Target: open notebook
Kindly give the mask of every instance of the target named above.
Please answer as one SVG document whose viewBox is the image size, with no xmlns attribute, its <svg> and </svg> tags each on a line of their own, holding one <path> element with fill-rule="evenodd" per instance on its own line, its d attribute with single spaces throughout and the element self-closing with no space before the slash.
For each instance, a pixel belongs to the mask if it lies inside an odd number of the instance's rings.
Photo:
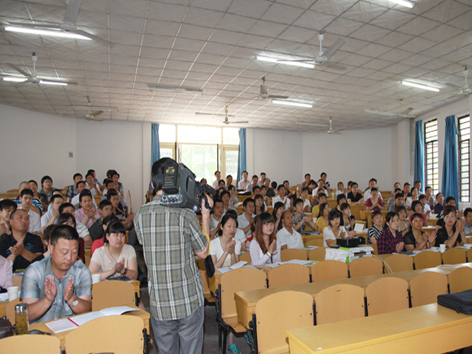
<svg viewBox="0 0 472 354">
<path fill-rule="evenodd" d="M 51 329 L 55 333 L 57 333 L 74 329 L 94 319 L 102 317 L 116 315 L 120 315 L 124 313 L 134 311 L 138 311 L 138 309 L 125 306 L 117 306 L 100 310 L 100 311 L 89 312 L 84 314 L 72 317 L 62 319 L 47 323 L 46 322 L 46 326 Z"/>
</svg>

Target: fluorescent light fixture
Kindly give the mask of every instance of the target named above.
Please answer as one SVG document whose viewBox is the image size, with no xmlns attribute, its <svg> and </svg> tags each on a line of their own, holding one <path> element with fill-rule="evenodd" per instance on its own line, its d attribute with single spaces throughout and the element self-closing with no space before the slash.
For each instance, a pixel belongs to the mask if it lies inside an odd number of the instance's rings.
<svg viewBox="0 0 472 354">
<path fill-rule="evenodd" d="M 408 86 L 418 88 L 435 92 L 439 92 L 440 91 L 439 88 L 434 87 L 422 84 L 410 82 L 408 81 L 401 81 L 402 84 Z"/>
<path fill-rule="evenodd" d="M 117 107 L 99 106 L 70 106 L 74 109 L 81 110 L 87 110 L 91 109 L 95 110 L 112 111 L 119 111 Z"/>
<path fill-rule="evenodd" d="M 286 100 L 282 100 L 272 99 L 272 101 L 271 102 L 275 104 L 284 105 L 294 106 L 308 108 L 312 108 L 312 105 L 310 104 L 303 103 L 291 101 Z"/>
<path fill-rule="evenodd" d="M 27 78 L 23 77 L 3 77 L 3 81 L 14 82 L 23 82 L 27 81 Z"/>
<path fill-rule="evenodd" d="M 262 56 L 256 56 L 256 59 L 261 61 L 272 62 L 274 63 L 287 65 L 301 67 L 309 68 L 313 69 L 316 65 L 302 62 L 290 61 L 286 61 L 282 59 L 279 59 Z"/>
<path fill-rule="evenodd" d="M 39 83 L 41 84 L 54 85 L 58 85 L 67 86 L 68 84 L 69 83 L 61 82 L 57 82 L 44 80 L 40 80 Z"/>
<path fill-rule="evenodd" d="M 170 92 L 185 93 L 202 94 L 204 90 L 192 88 L 176 87 L 156 86 L 148 86 L 151 91 L 163 91 Z"/>
<path fill-rule="evenodd" d="M 60 31 L 61 30 L 45 30 L 32 28 L 12 26 L 6 26 L 4 31 L 8 31 L 20 33 L 33 34 L 49 36 L 62 37 L 79 39 L 86 40 L 91 40 L 91 39 L 76 33 Z"/>
<path fill-rule="evenodd" d="M 412 7 L 416 4 L 414 2 L 407 0 L 389 0 L 399 5 L 401 5 L 410 8 L 414 8 Z"/>
<path fill-rule="evenodd" d="M 329 124 L 317 123 L 305 122 L 301 121 L 297 121 L 296 124 L 299 125 L 313 126 L 322 127 L 327 127 L 328 125 Z"/>
</svg>

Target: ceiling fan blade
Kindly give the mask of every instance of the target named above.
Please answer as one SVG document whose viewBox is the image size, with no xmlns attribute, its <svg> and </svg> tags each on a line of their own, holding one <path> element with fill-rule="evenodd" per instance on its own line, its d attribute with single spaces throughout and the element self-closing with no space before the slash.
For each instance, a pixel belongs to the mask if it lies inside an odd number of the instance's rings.
<svg viewBox="0 0 472 354">
<path fill-rule="evenodd" d="M 236 116 L 234 115 L 219 114 L 213 113 L 209 113 L 195 112 L 195 115 L 198 116 L 209 116 L 222 117 L 226 117 L 233 118 Z"/>
<path fill-rule="evenodd" d="M 408 114 L 414 109 L 410 107 L 409 108 L 402 112 L 403 117 L 404 116 L 408 116 Z"/>
<path fill-rule="evenodd" d="M 338 39 L 333 45 L 323 52 L 323 56 L 327 58 L 331 57 L 345 42 L 345 39 L 343 38 L 338 38 Z"/>
<path fill-rule="evenodd" d="M 312 59 L 278 59 L 277 62 L 282 62 L 280 63 L 287 62 L 295 62 L 310 63 L 314 63 L 314 60 Z"/>
<path fill-rule="evenodd" d="M 264 99 L 268 98 L 271 99 L 288 99 L 289 97 L 290 96 L 276 95 L 269 95 L 267 97 L 263 97 Z"/>
<path fill-rule="evenodd" d="M 301 121 L 297 121 L 296 124 L 299 125 L 315 126 L 320 127 L 325 127 L 329 125 L 327 124 L 321 123 L 305 122 Z"/>
<path fill-rule="evenodd" d="M 398 114 L 387 112 L 373 110 L 367 109 L 365 109 L 364 112 L 372 114 L 387 116 L 394 117 L 398 116 Z"/>
<path fill-rule="evenodd" d="M 36 28 L 55 29 L 60 29 L 60 25 L 58 24 L 50 23 L 52 24 L 35 24 L 17 23 L 9 23 L 9 25 L 18 27 L 29 28 Z"/>
<path fill-rule="evenodd" d="M 76 30 L 75 33 L 91 39 L 100 43 L 107 46 L 113 47 L 114 45 L 115 44 L 111 42 L 103 39 L 99 37 L 93 35 L 89 33 L 82 30 Z"/>
<path fill-rule="evenodd" d="M 80 7 L 80 4 L 81 0 L 68 0 L 68 6 L 63 21 L 67 23 L 74 24 L 75 26 L 78 15 Z"/>
<path fill-rule="evenodd" d="M 346 70 L 346 67 L 340 64 L 335 63 L 328 61 L 326 61 L 323 65 L 328 67 L 334 69 L 342 71 Z"/>
<path fill-rule="evenodd" d="M 42 78 L 38 78 L 38 80 L 42 81 L 41 80 L 53 83 L 60 83 L 70 85 L 75 85 L 79 84 L 77 82 L 73 82 L 60 80 L 55 80 Z M 40 84 L 42 83 L 40 82 L 39 82 Z"/>
<path fill-rule="evenodd" d="M 103 111 L 101 110 L 97 111 L 94 112 L 90 114 L 95 117 L 103 113 Z"/>
<path fill-rule="evenodd" d="M 71 106 L 71 108 L 80 110 L 84 109 L 82 110 L 96 109 L 106 111 L 118 111 L 120 110 L 116 107 L 100 106 L 82 106 L 78 105 L 76 106 Z"/>
<path fill-rule="evenodd" d="M 229 123 L 234 124 L 247 124 L 250 122 L 246 121 L 232 121 Z"/>
<path fill-rule="evenodd" d="M 8 63 L 5 64 L 9 66 L 13 69 L 17 71 L 27 78 L 30 77 L 30 74 L 29 74 L 25 71 L 20 68 L 14 64 Z"/>
</svg>

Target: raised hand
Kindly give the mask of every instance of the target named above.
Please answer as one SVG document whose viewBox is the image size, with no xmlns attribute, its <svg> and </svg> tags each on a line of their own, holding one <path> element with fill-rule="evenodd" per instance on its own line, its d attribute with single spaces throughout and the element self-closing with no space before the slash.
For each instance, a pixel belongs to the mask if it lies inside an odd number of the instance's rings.
<svg viewBox="0 0 472 354">
<path fill-rule="evenodd" d="M 232 255 L 233 255 L 235 251 L 235 246 L 236 242 L 237 241 L 233 240 L 228 244 L 228 253 Z"/>
<path fill-rule="evenodd" d="M 115 266 L 115 271 L 121 274 L 123 269 L 124 269 L 124 259 L 122 259 L 122 260 L 116 263 Z"/>
<path fill-rule="evenodd" d="M 67 302 L 74 298 L 74 282 L 72 281 L 72 277 L 69 277 L 68 281 L 65 288 L 64 296 L 64 300 Z"/>
<path fill-rule="evenodd" d="M 272 255 L 276 250 L 276 240 L 274 239 L 269 246 L 268 250 Z"/>
<path fill-rule="evenodd" d="M 428 234 L 428 240 L 430 243 L 430 244 L 434 243 L 435 240 L 437 235 L 436 231 L 434 231 L 430 234 Z"/>
<path fill-rule="evenodd" d="M 57 290 L 56 284 L 53 276 L 49 277 L 46 277 L 44 285 L 45 286 L 44 290 L 45 294 L 45 296 L 49 302 L 53 302 L 55 298 Z"/>
<path fill-rule="evenodd" d="M 400 242 L 398 243 L 397 243 L 395 247 L 397 252 L 401 252 L 404 248 L 404 242 Z"/>
</svg>

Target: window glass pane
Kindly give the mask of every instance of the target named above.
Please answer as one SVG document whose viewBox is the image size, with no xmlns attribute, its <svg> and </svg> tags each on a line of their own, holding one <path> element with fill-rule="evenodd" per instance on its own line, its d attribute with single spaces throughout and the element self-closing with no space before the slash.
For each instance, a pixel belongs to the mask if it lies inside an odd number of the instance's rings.
<svg viewBox="0 0 472 354">
<path fill-rule="evenodd" d="M 160 158 L 167 157 L 174 158 L 173 153 L 173 149 L 169 148 L 162 148 L 161 146 L 160 151 Z"/>
<path fill-rule="evenodd" d="M 181 157 L 181 161 L 196 175 L 196 179 L 206 178 L 209 184 L 213 183 L 214 177 L 214 173 L 217 169 L 217 145 L 200 145 L 180 144 Z"/>
<path fill-rule="evenodd" d="M 233 178 L 233 184 L 236 185 L 237 178 L 238 162 L 238 151 L 230 151 L 226 150 L 226 175 L 231 175 Z"/>
<path fill-rule="evenodd" d="M 179 143 L 196 143 L 217 144 L 221 144 L 221 128 L 213 127 L 207 127 L 185 126 L 178 126 L 178 139 Z"/>
<path fill-rule="evenodd" d="M 162 142 L 166 142 L 175 143 L 175 129 L 176 129 L 175 125 L 166 125 L 160 124 L 159 127 L 159 141 Z"/>
<path fill-rule="evenodd" d="M 232 145 L 239 145 L 239 129 L 235 128 L 223 128 L 223 144 Z"/>
</svg>

